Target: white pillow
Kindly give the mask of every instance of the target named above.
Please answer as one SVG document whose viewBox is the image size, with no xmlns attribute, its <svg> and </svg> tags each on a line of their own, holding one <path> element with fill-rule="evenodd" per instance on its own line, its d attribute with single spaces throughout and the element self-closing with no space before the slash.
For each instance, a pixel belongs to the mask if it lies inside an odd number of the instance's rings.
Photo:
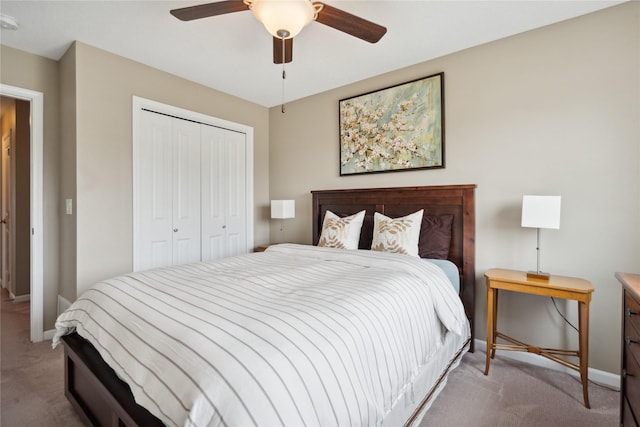
<svg viewBox="0 0 640 427">
<path fill-rule="evenodd" d="M 365 210 L 350 216 L 341 218 L 332 212 L 327 210 L 324 218 L 322 230 L 318 245 L 319 246 L 346 249 L 358 249 L 361 229 L 365 214 Z"/>
<path fill-rule="evenodd" d="M 377 212 L 374 215 L 374 223 L 373 236 L 371 250 L 378 251 L 401 253 L 419 257 L 418 246 L 421 225 L 423 214 L 423 209 L 412 214 L 398 218 L 390 218 Z"/>
</svg>

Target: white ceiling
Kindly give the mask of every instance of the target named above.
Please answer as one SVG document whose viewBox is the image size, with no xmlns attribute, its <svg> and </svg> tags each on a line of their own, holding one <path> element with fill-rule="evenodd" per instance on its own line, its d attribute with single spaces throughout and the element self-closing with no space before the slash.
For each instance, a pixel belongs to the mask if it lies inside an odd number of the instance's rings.
<svg viewBox="0 0 640 427">
<path fill-rule="evenodd" d="M 187 22 L 180 21 L 169 14 L 169 10 L 208 2 L 187 0 L 99 1 L 16 1 L 0 0 L 0 13 L 15 18 L 20 25 L 17 31 L 1 29 L 0 40 L 2 44 L 56 60 L 60 59 L 74 39 L 267 107 L 278 105 L 282 102 L 282 66 L 273 64 L 271 37 L 250 11 L 245 11 Z M 286 65 L 285 101 L 291 101 L 477 45 L 619 4 L 623 1 L 568 0 L 544 1 L 496 1 L 358 0 L 354 1 L 326 0 L 325 3 L 387 27 L 387 34 L 376 44 L 370 44 L 314 21 L 293 40 L 293 62 Z"/>
</svg>

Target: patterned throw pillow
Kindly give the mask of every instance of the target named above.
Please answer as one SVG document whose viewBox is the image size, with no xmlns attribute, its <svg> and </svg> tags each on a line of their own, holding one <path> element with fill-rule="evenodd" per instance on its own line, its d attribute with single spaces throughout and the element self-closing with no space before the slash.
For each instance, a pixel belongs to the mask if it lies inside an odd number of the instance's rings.
<svg viewBox="0 0 640 427">
<path fill-rule="evenodd" d="M 420 234 L 420 230 L 423 213 L 423 209 L 412 214 L 402 217 L 393 219 L 377 212 L 374 215 L 374 224 L 372 245 L 370 250 L 400 253 L 418 257 L 418 245 Z"/>
<path fill-rule="evenodd" d="M 341 218 L 332 212 L 327 210 L 324 218 L 322 230 L 318 245 L 319 246 L 346 249 L 358 249 L 361 228 L 365 214 L 365 209 L 353 215 Z"/>
</svg>

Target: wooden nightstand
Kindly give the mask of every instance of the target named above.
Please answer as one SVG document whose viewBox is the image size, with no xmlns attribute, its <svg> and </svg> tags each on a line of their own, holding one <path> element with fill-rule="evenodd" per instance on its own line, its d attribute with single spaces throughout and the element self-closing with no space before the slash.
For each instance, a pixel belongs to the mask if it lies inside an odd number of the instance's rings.
<svg viewBox="0 0 640 427">
<path fill-rule="evenodd" d="M 588 396 L 588 348 L 589 326 L 589 306 L 594 288 L 589 281 L 577 278 L 551 275 L 550 280 L 528 279 L 526 272 L 502 269 L 490 269 L 485 274 L 487 289 L 487 351 L 485 371 L 485 375 L 489 374 L 490 358 L 494 358 L 496 349 L 520 351 L 526 351 L 540 355 L 579 372 L 582 382 L 584 403 L 586 407 L 590 408 Z M 579 319 L 578 323 L 579 335 L 579 350 L 570 350 L 541 348 L 524 343 L 503 334 L 497 331 L 498 289 L 529 294 L 553 297 L 577 301 L 579 306 Z M 580 359 L 578 364 L 565 360 L 568 355 Z M 496 344 L 497 337 L 506 341 L 510 344 Z"/>
<path fill-rule="evenodd" d="M 276 244 L 277 243 L 269 243 L 271 244 L 266 244 L 257 246 L 254 251 L 255 252 L 263 252 L 269 247 Z"/>
</svg>

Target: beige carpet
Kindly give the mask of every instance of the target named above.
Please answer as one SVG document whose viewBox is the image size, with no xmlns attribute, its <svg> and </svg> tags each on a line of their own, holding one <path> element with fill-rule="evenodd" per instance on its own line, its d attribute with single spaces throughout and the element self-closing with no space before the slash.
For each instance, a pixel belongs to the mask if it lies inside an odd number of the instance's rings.
<svg viewBox="0 0 640 427">
<path fill-rule="evenodd" d="M 559 426 L 602 427 L 618 425 L 619 393 L 591 383 L 590 388 L 591 411 L 583 407 L 580 382 L 569 375 L 512 361 L 497 354 L 488 377 L 483 376 L 485 352 L 466 353 L 460 365 L 450 376 L 448 384 L 435 402 L 420 427 L 473 426 Z M 29 303 L 11 303 L 3 289 L 0 322 L 0 427 L 38 426 L 47 427 L 68 427 L 83 426 L 81 421 L 63 395 L 63 351 L 61 347 L 52 351 L 50 342 L 32 344 L 29 340 Z"/>
<path fill-rule="evenodd" d="M 0 423 L 1 427 L 26 426 L 63 426 L 67 427 L 82 426 L 82 422 L 64 396 L 63 355 L 62 347 L 52 350 L 50 341 L 33 344 L 29 338 L 29 302 L 14 303 L 8 300 L 6 290 L 3 289 L 0 310 Z"/>
<path fill-rule="evenodd" d="M 421 427 L 472 426 L 492 426 L 527 427 L 542 426 L 611 427 L 619 425 L 619 405 L 620 393 L 593 383 L 589 383 L 589 398 L 592 409 L 585 409 L 582 398 L 582 386 L 580 380 L 568 374 L 538 367 L 501 356 L 499 350 L 491 363 L 489 375 L 484 377 L 486 354 L 483 350 L 465 354 L 459 367 L 450 374 L 448 383 L 423 420 Z"/>
</svg>

